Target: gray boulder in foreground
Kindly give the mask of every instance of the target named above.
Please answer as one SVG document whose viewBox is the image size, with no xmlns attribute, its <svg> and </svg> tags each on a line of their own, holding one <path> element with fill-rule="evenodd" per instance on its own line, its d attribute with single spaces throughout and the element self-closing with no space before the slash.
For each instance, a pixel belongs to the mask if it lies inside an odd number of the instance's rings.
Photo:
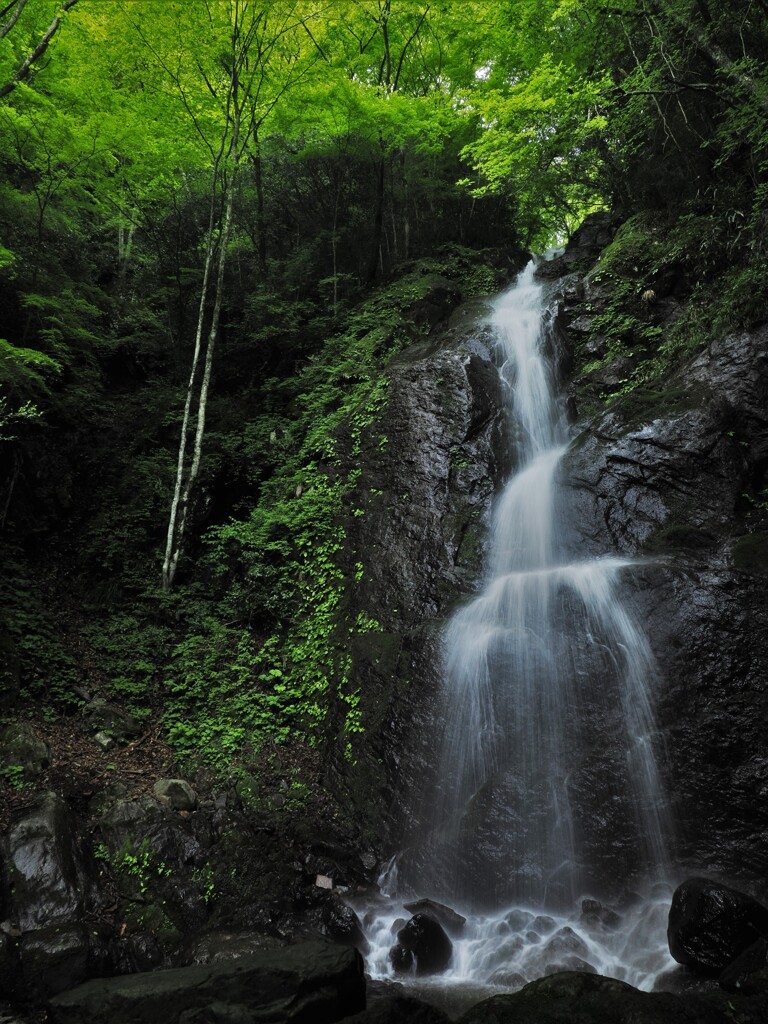
<svg viewBox="0 0 768 1024">
<path fill-rule="evenodd" d="M 276 1024 L 329 1024 L 365 1009 L 365 986 L 362 957 L 355 949 L 318 942 L 309 942 L 274 950 L 267 950 L 223 962 L 91 981 L 50 999 L 48 1020 L 55 1024 L 149 1024 L 191 1024 L 196 1021 L 239 1018 Z"/>
</svg>

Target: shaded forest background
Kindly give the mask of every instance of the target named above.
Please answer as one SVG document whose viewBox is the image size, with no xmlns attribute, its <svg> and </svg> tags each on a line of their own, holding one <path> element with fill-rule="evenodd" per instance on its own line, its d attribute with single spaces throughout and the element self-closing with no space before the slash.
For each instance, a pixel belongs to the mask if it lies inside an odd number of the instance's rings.
<svg viewBox="0 0 768 1024">
<path fill-rule="evenodd" d="M 325 5 L 287 0 L 108 0 L 16 0 L 0 11 L 0 692 L 7 717 L 67 718 L 95 693 L 119 703 L 164 738 L 181 764 L 204 761 L 217 775 L 245 773 L 267 746 L 306 750 L 327 744 L 350 763 L 365 735 L 365 694 L 348 686 L 350 637 L 378 629 L 376 611 L 354 600 L 369 553 L 354 552 L 354 578 L 340 568 L 345 516 L 365 517 L 365 507 L 352 504 L 361 435 L 372 436 L 387 397 L 386 362 L 425 330 L 423 302 L 438 274 L 464 296 L 489 293 L 532 252 L 563 241 L 591 211 L 606 210 L 621 227 L 600 271 L 612 303 L 598 326 L 610 346 L 597 360 L 629 359 L 621 392 L 644 386 L 712 337 L 764 320 L 768 306 L 768 6 L 761 0 L 685 0 L 449 2 L 362 0 Z M 671 279 L 691 299 L 673 328 L 661 334 L 648 313 L 656 291 Z"/>
</svg>

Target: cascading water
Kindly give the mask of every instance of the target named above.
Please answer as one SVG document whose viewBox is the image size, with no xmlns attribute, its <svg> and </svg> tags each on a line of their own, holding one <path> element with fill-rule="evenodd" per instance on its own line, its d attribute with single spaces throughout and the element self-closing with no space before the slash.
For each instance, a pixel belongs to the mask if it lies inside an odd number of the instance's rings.
<svg viewBox="0 0 768 1024">
<path fill-rule="evenodd" d="M 391 864 L 381 890 L 412 892 L 449 902 L 470 913 L 463 937 L 456 941 L 449 980 L 514 988 L 554 968 L 591 968 L 646 986 L 668 962 L 663 932 L 666 904 L 628 894 L 631 888 L 649 891 L 669 878 L 665 846 L 670 829 L 653 751 L 653 661 L 647 642 L 620 596 L 621 577 L 635 563 L 615 557 L 580 560 L 567 551 L 558 528 L 558 472 L 567 447 L 543 327 L 543 291 L 530 264 L 507 293 L 497 300 L 492 321 L 497 336 L 502 376 L 509 391 L 517 468 L 497 505 L 492 532 L 492 554 L 487 581 L 479 595 L 454 615 L 445 633 L 444 739 L 437 793 L 430 796 L 423 818 L 424 838 Z M 395 904 L 368 914 L 372 973 L 389 974 L 387 952 L 393 941 L 389 927 L 402 910 Z M 594 900 L 574 917 L 574 908 L 584 896 L 623 902 L 623 920 Z"/>
</svg>

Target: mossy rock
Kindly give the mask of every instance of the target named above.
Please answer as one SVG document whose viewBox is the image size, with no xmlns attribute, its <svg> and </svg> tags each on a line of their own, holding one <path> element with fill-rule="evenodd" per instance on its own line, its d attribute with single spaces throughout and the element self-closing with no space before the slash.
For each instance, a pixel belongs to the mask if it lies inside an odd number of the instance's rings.
<svg viewBox="0 0 768 1024">
<path fill-rule="evenodd" d="M 50 764 L 51 752 L 48 746 L 35 732 L 30 724 L 23 722 L 17 722 L 5 728 L 0 735 L 0 770 L 21 769 L 27 779 L 38 775 Z"/>
<path fill-rule="evenodd" d="M 706 402 L 706 388 L 685 386 L 661 389 L 638 386 L 624 394 L 616 395 L 610 402 L 608 406 L 609 411 L 619 416 L 627 425 L 651 422 L 659 418 L 669 418 L 675 414 L 699 407 Z"/>
<path fill-rule="evenodd" d="M 646 552 L 653 554 L 665 554 L 679 551 L 694 552 L 711 550 L 715 544 L 715 539 L 709 532 L 687 525 L 668 525 L 654 532 L 646 541 L 644 547 Z"/>
<path fill-rule="evenodd" d="M 737 540 L 732 549 L 733 565 L 739 569 L 755 573 L 768 573 L 768 534 L 764 532 L 756 532 L 742 536 Z"/>
</svg>

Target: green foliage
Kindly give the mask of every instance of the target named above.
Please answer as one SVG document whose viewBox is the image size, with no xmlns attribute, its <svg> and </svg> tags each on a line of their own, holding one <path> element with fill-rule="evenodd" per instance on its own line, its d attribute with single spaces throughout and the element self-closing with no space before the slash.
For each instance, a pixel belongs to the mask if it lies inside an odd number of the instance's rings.
<svg viewBox="0 0 768 1024">
<path fill-rule="evenodd" d="M 462 243 L 510 250 L 568 234 L 588 211 L 612 205 L 630 218 L 602 258 L 595 280 L 610 296 L 592 325 L 607 354 L 580 369 L 587 375 L 623 359 L 626 379 L 610 389 L 636 411 L 672 398 L 659 383 L 664 372 L 713 337 L 761 322 L 768 304 L 766 253 L 768 31 L 761 5 L 661 0 L 651 15 L 635 0 L 607 7 L 596 0 L 457 4 L 361 3 L 314 8 L 269 2 L 237 8 L 253 21 L 233 37 L 230 4 L 189 5 L 137 0 L 130 4 L 76 4 L 33 74 L 0 102 L 0 428 L 1 569 L 0 684 L 9 700 L 20 692 L 53 711 L 73 704 L 82 675 L 141 717 L 160 710 L 177 754 L 237 774 L 249 749 L 304 736 L 312 744 L 335 732 L 349 757 L 365 720 L 366 696 L 350 682 L 351 641 L 379 626 L 355 595 L 367 572 L 366 555 L 347 550 L 346 517 L 364 521 L 373 494 L 358 494 L 361 451 L 392 444 L 378 423 L 387 401 L 386 361 L 428 330 L 430 292 L 447 286 L 466 297 L 496 290 L 493 253 L 482 263 Z M 216 357 L 201 472 L 188 512 L 189 544 L 174 594 L 157 595 L 155 581 L 175 469 L 175 446 L 194 339 L 206 246 L 232 182 L 230 156 L 238 166 Z M 35 0 L 0 47 L 0 87 L 44 30 L 57 4 Z M 247 128 L 234 141 L 225 97 L 232 97 L 234 59 L 240 63 Z M 685 315 L 664 324 L 651 294 L 688 297 Z M 365 298 L 371 279 L 386 280 L 396 267 L 399 278 Z M 451 466 L 460 472 L 466 456 L 456 449 Z"/>
<path fill-rule="evenodd" d="M 152 700 L 161 666 L 166 662 L 172 646 L 172 632 L 168 627 L 146 621 L 135 614 L 123 610 L 102 621 L 91 621 L 81 629 L 81 635 L 88 645 L 98 665 L 100 675 L 104 677 L 106 694 L 124 704 L 133 715 L 140 719 L 150 714 Z"/>
<path fill-rule="evenodd" d="M 248 517 L 208 531 L 206 561 L 216 579 L 234 579 L 225 603 L 241 617 L 273 624 L 271 633 L 259 644 L 249 629 L 223 628 L 217 620 L 208 620 L 205 631 L 193 634 L 176 648 L 172 675 L 167 682 L 169 701 L 166 716 L 169 738 L 183 755 L 202 750 L 206 758 L 220 767 L 246 743 L 258 747 L 268 738 L 283 740 L 293 733 L 310 733 L 326 720 L 331 680 L 344 678 L 349 662 L 339 635 L 339 616 L 345 581 L 336 559 L 344 543 L 343 500 L 354 482 L 354 473 L 341 471 L 341 448 L 359 452 L 360 436 L 386 401 L 386 382 L 373 378 L 371 354 L 392 339 L 378 327 L 357 337 L 356 332 L 366 317 L 356 316 L 351 334 L 330 341 L 323 359 L 308 367 L 296 385 L 302 442 L 265 485 L 260 501 Z"/>
<path fill-rule="evenodd" d="M 607 290 L 608 296 L 597 314 L 587 305 L 583 311 L 592 317 L 592 336 L 603 340 L 605 354 L 599 359 L 581 364 L 580 373 L 585 377 L 620 359 L 631 365 L 630 371 L 620 386 L 602 397 L 611 398 L 651 389 L 678 362 L 717 338 L 764 321 L 768 312 L 768 290 L 763 260 L 750 248 L 743 252 L 738 247 L 743 232 L 737 218 L 691 213 L 663 218 L 655 213 L 641 213 L 623 223 L 611 244 L 603 251 L 591 277 L 593 284 Z M 660 325 L 656 306 L 671 285 L 687 301 L 667 325 Z"/>
<path fill-rule="evenodd" d="M 749 329 L 765 321 L 768 316 L 768 276 L 765 265 L 761 262 L 754 264 L 730 269 L 721 276 L 719 283 L 719 293 L 713 321 L 713 331 L 718 334 L 723 334 L 740 328 Z"/>
<path fill-rule="evenodd" d="M 48 385 L 46 375 L 58 375 L 61 371 L 61 365 L 54 359 L 39 351 L 14 345 L 0 337 L 0 386 L 15 398 L 40 397 L 49 393 Z"/>
<path fill-rule="evenodd" d="M 446 271 L 461 280 L 468 259 L 461 249 L 446 252 L 446 262 L 420 261 L 410 271 L 348 313 L 344 331 L 332 336 L 294 379 L 266 381 L 265 392 L 294 411 L 291 419 L 268 412 L 244 428 L 272 472 L 260 482 L 259 499 L 248 513 L 207 530 L 202 568 L 218 597 L 208 612 L 190 618 L 186 636 L 177 646 L 165 677 L 164 718 L 169 738 L 182 758 L 202 757 L 222 772 L 245 751 L 298 736 L 314 745 L 338 719 L 343 749 L 352 758 L 352 737 L 364 730 L 364 696 L 350 684 L 350 644 L 355 636 L 381 629 L 377 621 L 347 598 L 350 590 L 364 576 L 364 561 L 357 561 L 353 579 L 346 579 L 339 560 L 346 547 L 344 515 L 364 514 L 365 508 L 349 504 L 361 472 L 358 463 L 365 439 L 381 447 L 388 440 L 375 430 L 388 398 L 388 378 L 381 373 L 389 358 L 423 330 L 411 316 L 436 288 L 446 288 Z M 472 290 L 489 277 L 480 275 L 466 284 Z"/>
<path fill-rule="evenodd" d="M 24 769 L 23 765 L 8 765 L 0 769 L 0 778 L 11 788 L 17 791 L 22 790 L 25 786 Z"/>
<path fill-rule="evenodd" d="M 118 849 L 111 854 L 103 844 L 99 844 L 94 851 L 95 857 L 107 863 L 114 872 L 126 880 L 139 897 L 145 897 L 150 890 L 154 880 L 170 876 L 171 871 L 162 860 L 158 860 L 148 840 L 145 838 L 137 845 L 128 840 Z"/>
<path fill-rule="evenodd" d="M 7 544 L 0 547 L 0 607 L 2 611 L 0 622 L 0 690 L 7 695 L 15 695 L 20 691 L 29 697 L 65 708 L 82 703 L 72 688 L 80 682 L 80 672 L 73 656 L 56 626 L 53 610 L 45 603 L 39 580 L 33 573 L 21 550 Z"/>
<path fill-rule="evenodd" d="M 26 424 L 40 419 L 42 412 L 32 403 L 28 401 L 15 409 L 11 409 L 5 396 L 0 393 L 0 442 L 11 442 L 18 439 L 18 431 Z"/>
<path fill-rule="evenodd" d="M 205 862 L 204 864 L 196 868 L 192 874 L 192 879 L 199 887 L 202 900 L 206 904 L 210 904 L 215 900 L 216 894 L 216 873 L 210 862 Z"/>
</svg>

